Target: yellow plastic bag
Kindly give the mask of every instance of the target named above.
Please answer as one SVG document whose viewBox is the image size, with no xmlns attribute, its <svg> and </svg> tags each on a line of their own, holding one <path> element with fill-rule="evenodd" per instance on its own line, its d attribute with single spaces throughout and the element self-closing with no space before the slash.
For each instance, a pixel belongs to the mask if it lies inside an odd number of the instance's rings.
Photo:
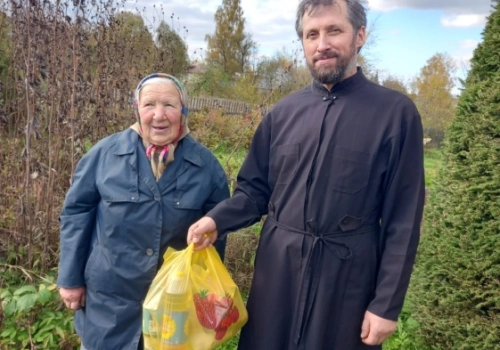
<svg viewBox="0 0 500 350">
<path fill-rule="evenodd" d="M 235 336 L 247 321 L 248 317 L 247 311 L 238 288 L 230 276 L 213 246 L 199 251 L 194 251 L 192 244 L 185 249 L 180 251 L 169 248 L 164 256 L 164 263 L 152 283 L 143 305 L 143 326 L 144 346 L 145 350 L 208 350 L 213 349 Z"/>
</svg>

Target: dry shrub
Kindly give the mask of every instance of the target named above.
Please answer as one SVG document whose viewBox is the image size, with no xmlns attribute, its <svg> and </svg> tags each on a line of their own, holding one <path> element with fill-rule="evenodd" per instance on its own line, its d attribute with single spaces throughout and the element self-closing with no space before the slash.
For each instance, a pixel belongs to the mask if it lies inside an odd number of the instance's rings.
<svg viewBox="0 0 500 350">
<path fill-rule="evenodd" d="M 101 0 L 86 2 L 65 0 L 54 2 L 8 0 L 0 3 L 0 17 L 7 20 L 0 20 L 0 32 L 10 34 L 0 37 L 0 181 L 1 192 L 0 203 L 0 258 L 30 268 L 38 265 L 44 272 L 57 265 L 59 236 L 58 216 L 76 164 L 90 146 L 109 134 L 123 130 L 134 122 L 131 92 L 141 77 L 155 70 L 155 47 L 137 49 L 126 38 L 128 25 L 116 20 L 123 6 L 122 0 Z M 261 110 L 245 116 L 224 115 L 219 109 L 190 115 L 190 126 L 194 136 L 211 149 L 227 158 L 238 158 L 238 162 L 223 163 L 230 180 L 237 171 L 242 154 L 249 146 L 254 131 L 261 118 Z M 147 29 L 139 27 L 141 35 L 146 35 Z M 144 46 L 146 41 L 153 45 L 153 40 L 140 41 Z M 8 65 L 3 64 L 6 57 Z M 4 50 L 6 44 L 10 49 Z"/>
<path fill-rule="evenodd" d="M 189 125 L 194 137 L 209 148 L 214 151 L 221 149 L 227 150 L 231 150 L 235 148 L 242 148 L 248 150 L 254 133 L 257 126 L 261 119 L 261 114 L 259 110 L 243 116 L 237 115 L 225 115 L 223 110 L 216 109 L 192 113 L 189 118 Z"/>
<path fill-rule="evenodd" d="M 255 227 L 250 227 L 228 235 L 227 240 L 227 244 L 225 258 L 225 264 L 234 280 L 242 292 L 246 295 L 249 291 L 252 280 L 254 268 L 254 260 L 259 238 Z"/>
<path fill-rule="evenodd" d="M 190 115 L 189 126 L 194 137 L 213 151 L 224 155 L 222 162 L 232 188 L 235 184 L 234 179 L 241 165 L 242 159 L 249 147 L 256 128 L 261 119 L 262 114 L 259 110 L 243 116 L 227 115 L 221 110 L 214 109 L 201 112 L 195 112 Z M 260 223 L 253 226 L 228 235 L 225 262 L 227 267 L 236 283 L 245 294 L 249 292 L 253 274 L 253 266 L 259 235 Z M 242 155 L 240 150 L 245 150 Z"/>
<path fill-rule="evenodd" d="M 0 198 L 0 238 L 10 237 L 10 252 L 0 249 L 0 258 L 4 258 L 13 252 L 25 252 L 24 260 L 15 262 L 31 268 L 39 264 L 44 271 L 56 265 L 59 236 L 58 215 L 76 163 L 92 144 L 111 133 L 125 129 L 135 120 L 129 93 L 143 74 L 154 71 L 152 62 L 146 61 L 147 51 L 127 46 L 127 41 L 118 35 L 124 32 L 122 24 L 114 20 L 123 4 L 118 0 L 101 0 L 89 3 L 67 1 L 55 2 L 26 2 L 10 0 L 0 4 L 0 14 L 8 14 L 8 21 L 0 21 L 0 31 L 10 33 L 5 38 L 9 47 L 7 68 L 2 69 L 1 81 L 0 146 L 1 177 L 0 186 L 3 194 Z M 22 237 L 17 241 L 11 241 L 16 236 Z M 0 47 L 0 54 L 7 52 Z M 6 45 L 2 37 L 0 45 Z"/>
</svg>

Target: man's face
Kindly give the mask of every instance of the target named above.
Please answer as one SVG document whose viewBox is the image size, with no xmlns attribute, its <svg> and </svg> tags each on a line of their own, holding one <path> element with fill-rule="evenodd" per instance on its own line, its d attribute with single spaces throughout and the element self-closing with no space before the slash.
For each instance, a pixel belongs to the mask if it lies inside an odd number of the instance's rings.
<svg viewBox="0 0 500 350">
<path fill-rule="evenodd" d="M 345 1 L 338 1 L 335 5 L 319 7 L 311 16 L 306 12 L 303 18 L 303 34 L 302 41 L 307 65 L 314 79 L 323 84 L 329 88 L 340 81 L 356 73 L 357 50 L 364 44 L 366 36 L 365 28 L 363 26 L 356 34 L 353 28 L 347 17 L 347 9 Z"/>
</svg>

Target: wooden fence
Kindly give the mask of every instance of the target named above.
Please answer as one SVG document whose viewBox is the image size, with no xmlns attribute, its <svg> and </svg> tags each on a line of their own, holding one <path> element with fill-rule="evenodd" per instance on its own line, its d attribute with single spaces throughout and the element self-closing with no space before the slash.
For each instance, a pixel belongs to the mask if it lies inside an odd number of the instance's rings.
<svg viewBox="0 0 500 350">
<path fill-rule="evenodd" d="M 242 116 L 252 112 L 253 110 L 258 109 L 265 113 L 267 110 L 266 106 L 251 105 L 243 101 L 226 99 L 209 97 L 210 98 L 202 97 L 198 97 L 196 98 L 189 98 L 187 106 L 191 112 L 196 112 L 206 110 L 218 109 L 223 110 L 225 115 L 238 115 Z M 118 101 L 124 99 L 131 104 L 133 103 L 133 96 L 132 92 L 127 92 L 124 96 L 123 90 L 113 89 L 111 96 L 115 101 Z M 89 93 L 94 94 L 98 93 L 93 89 Z"/>
<path fill-rule="evenodd" d="M 230 115 L 244 115 L 252 111 L 252 106 L 246 103 L 241 101 L 224 99 L 218 98 L 201 98 L 190 98 L 188 103 L 188 107 L 190 111 L 201 111 L 207 109 L 219 109 L 223 110 L 225 114 Z M 253 108 L 257 108 L 254 105 Z"/>
</svg>

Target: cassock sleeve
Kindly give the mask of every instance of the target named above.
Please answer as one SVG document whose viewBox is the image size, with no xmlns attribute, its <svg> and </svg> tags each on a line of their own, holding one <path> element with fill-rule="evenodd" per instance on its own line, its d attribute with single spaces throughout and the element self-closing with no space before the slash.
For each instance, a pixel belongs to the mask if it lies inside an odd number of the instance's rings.
<svg viewBox="0 0 500 350">
<path fill-rule="evenodd" d="M 270 114 L 268 114 L 259 125 L 253 137 L 249 152 L 237 176 L 237 186 L 231 198 L 222 202 L 206 215 L 210 217 L 215 221 L 219 234 L 223 236 L 230 232 L 249 226 L 260 220 L 262 216 L 267 213 L 267 207 L 271 192 L 268 182 L 269 157 L 270 147 Z"/>
<path fill-rule="evenodd" d="M 75 170 L 72 184 L 67 192 L 60 218 L 60 253 L 59 270 L 57 282 L 58 287 L 73 288 L 84 286 L 84 271 L 88 256 L 91 239 L 94 228 L 97 206 L 100 199 L 100 195 L 95 184 L 95 177 L 97 172 L 99 156 L 99 152 L 94 147 L 80 160 Z"/>
<path fill-rule="evenodd" d="M 423 154 L 423 134 L 420 116 L 413 103 L 409 101 L 404 104 L 402 111 L 401 131 L 398 136 L 394 138 L 385 185 L 385 194 L 382 211 L 381 222 L 381 259 L 375 295 L 368 308 L 369 311 L 383 318 L 397 320 L 403 306 L 405 295 L 407 291 L 419 241 L 421 223 L 425 193 Z"/>
</svg>

